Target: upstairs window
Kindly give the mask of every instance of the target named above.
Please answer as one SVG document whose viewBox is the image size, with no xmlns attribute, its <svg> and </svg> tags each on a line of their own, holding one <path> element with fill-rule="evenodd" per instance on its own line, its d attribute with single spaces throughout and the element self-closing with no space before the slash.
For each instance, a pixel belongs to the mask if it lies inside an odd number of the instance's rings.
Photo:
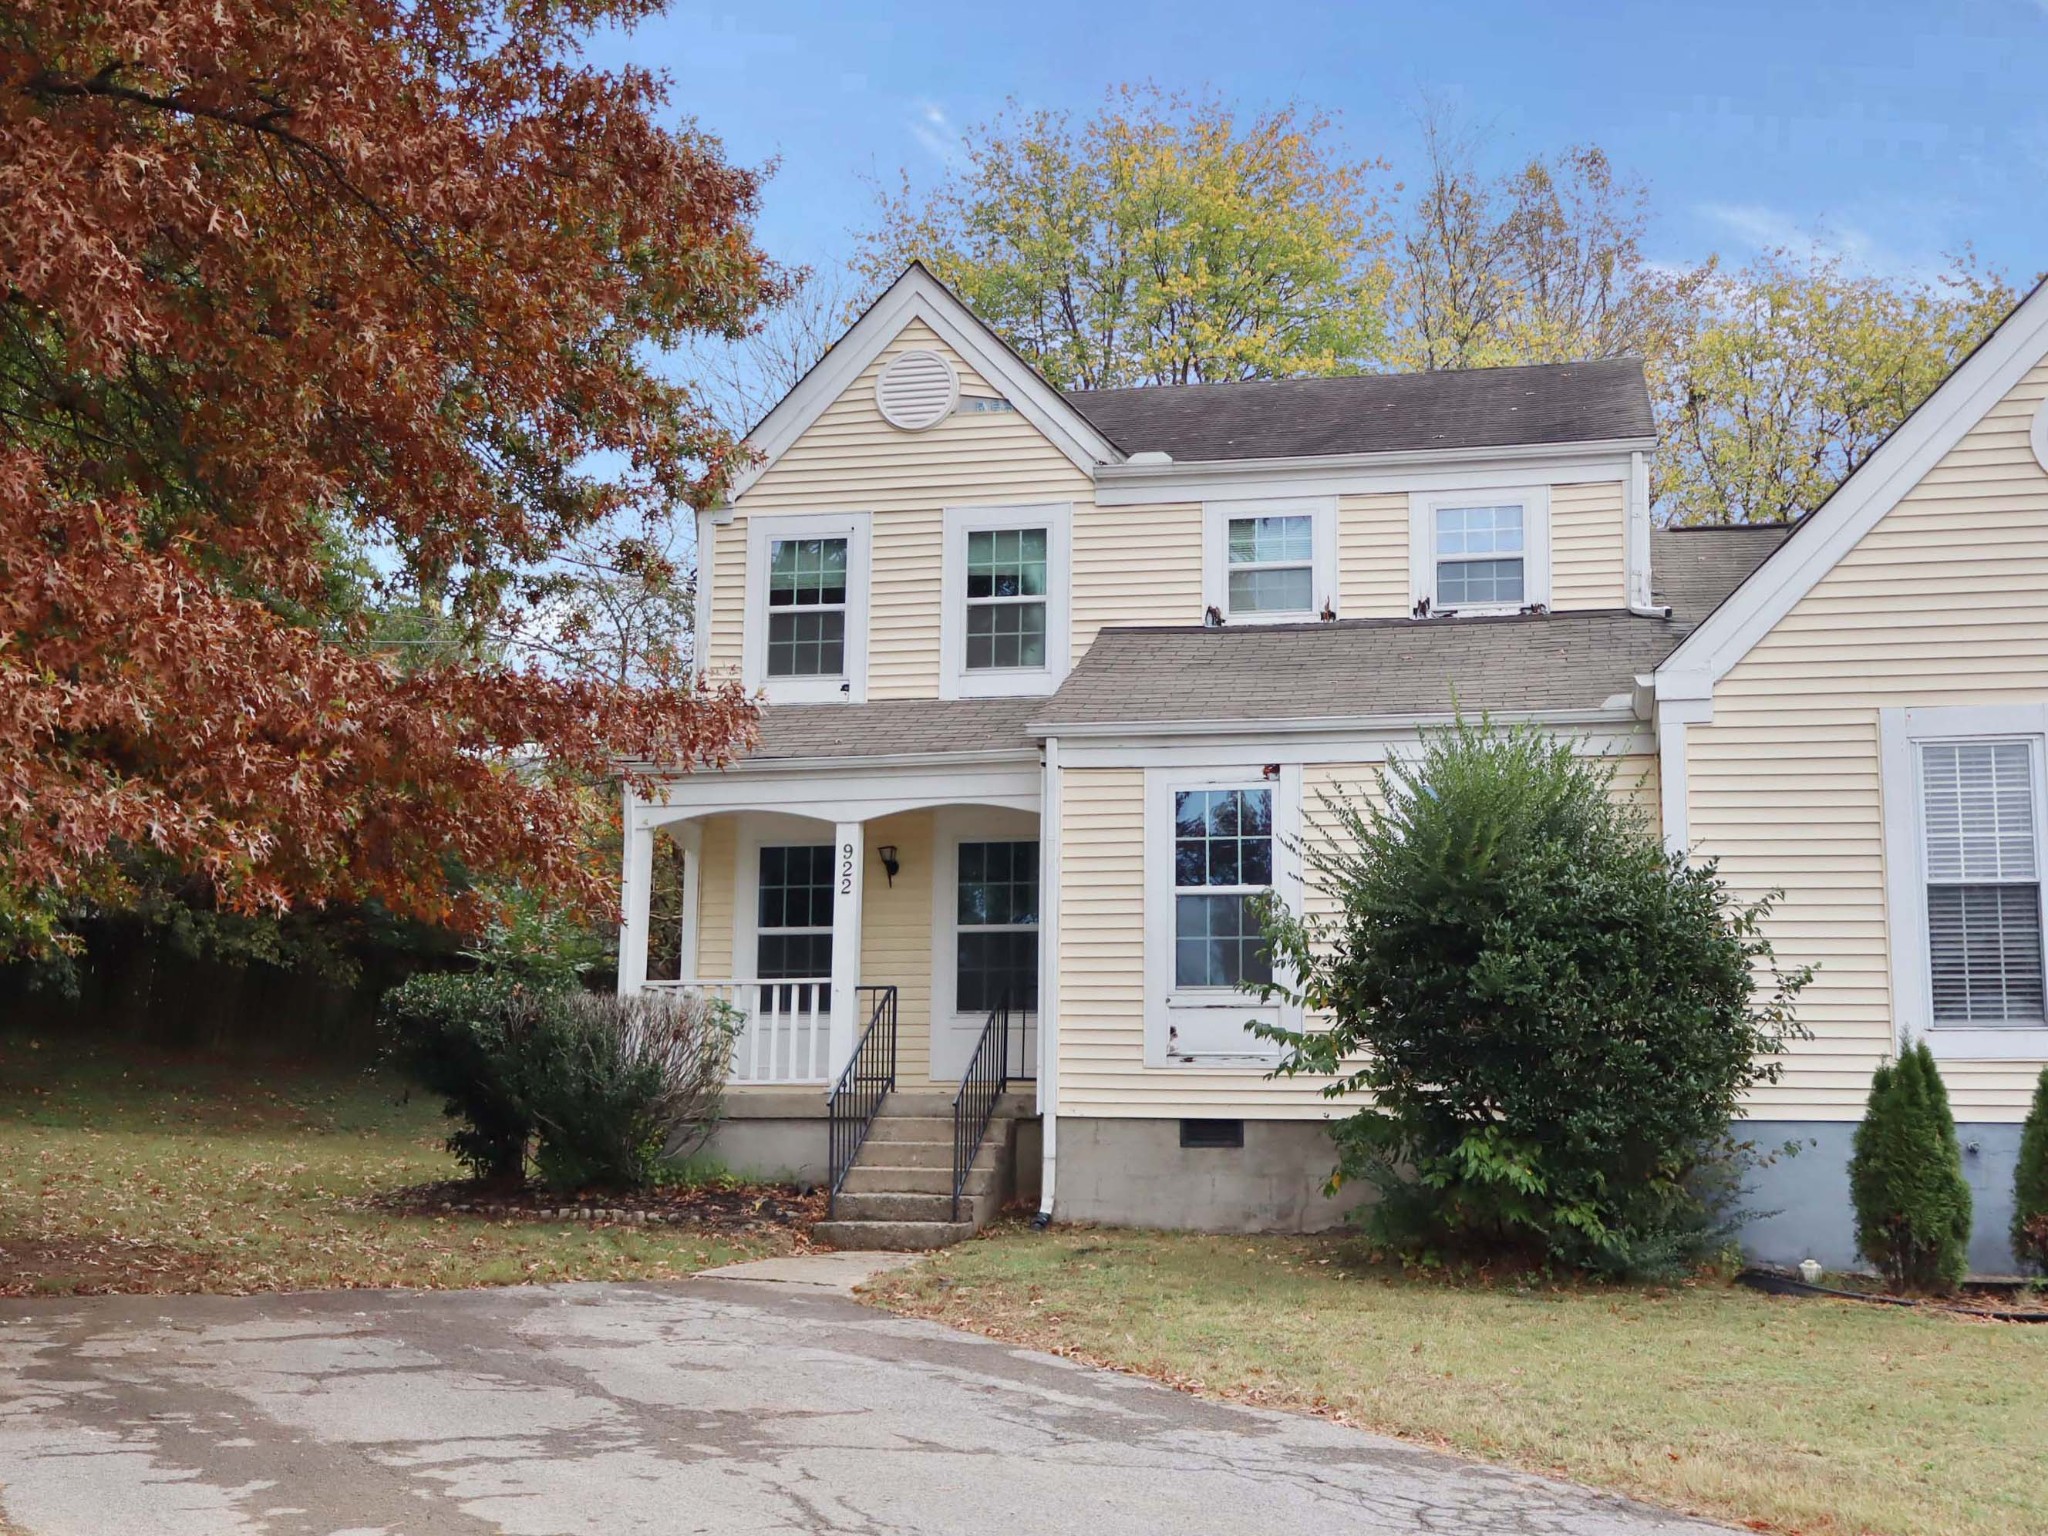
<svg viewBox="0 0 2048 1536">
<path fill-rule="evenodd" d="M 871 515 L 866 513 L 798 514 L 757 513 L 748 517 L 742 679 L 748 689 L 763 689 L 769 703 L 864 702 L 866 691 Z"/>
<path fill-rule="evenodd" d="M 1924 742 L 1919 747 L 1932 1019 L 1935 1026 L 2041 1024 L 2044 1018 L 2042 922 L 2033 750 L 2026 740 Z"/>
<path fill-rule="evenodd" d="M 1070 545 L 1071 509 L 1067 503 L 981 507 L 948 507 L 944 511 L 940 628 L 940 698 L 1049 695 L 1066 676 L 1069 650 Z"/>
<path fill-rule="evenodd" d="M 1529 487 L 1523 489 L 1413 494 L 1410 499 L 1411 601 L 1418 616 L 1512 614 L 1551 603 L 1551 556 L 1549 488 Z M 1618 549 L 1624 530 L 1618 521 L 1613 532 Z"/>
<path fill-rule="evenodd" d="M 848 540 L 841 538 L 773 539 L 770 543 L 767 673 L 771 677 L 836 677 L 844 674 L 848 591 Z"/>
<path fill-rule="evenodd" d="M 1307 614 L 1314 610 L 1314 561 L 1313 518 L 1306 515 L 1231 518 L 1227 527 L 1229 614 Z"/>
<path fill-rule="evenodd" d="M 965 664 L 970 671 L 1042 669 L 1046 666 L 1049 553 L 1049 535 L 1045 527 L 969 531 L 967 553 Z"/>
<path fill-rule="evenodd" d="M 1442 507 L 1435 516 L 1436 605 L 1446 609 L 1520 607 L 1526 600 L 1524 510 L 1519 504 L 1469 507 Z"/>
<path fill-rule="evenodd" d="M 1204 605 L 1230 623 L 1306 623 L 1337 612 L 1337 502 L 1333 497 L 1209 503 L 1205 507 Z"/>
</svg>

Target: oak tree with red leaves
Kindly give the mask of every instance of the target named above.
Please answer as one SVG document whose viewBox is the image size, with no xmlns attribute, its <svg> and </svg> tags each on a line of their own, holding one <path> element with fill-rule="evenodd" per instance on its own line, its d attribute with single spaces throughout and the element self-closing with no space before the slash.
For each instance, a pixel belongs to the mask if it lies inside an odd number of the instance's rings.
<svg viewBox="0 0 2048 1536">
<path fill-rule="evenodd" d="M 720 761 L 747 740 L 752 706 L 671 666 L 643 686 L 488 662 L 475 646 L 407 653 L 380 646 L 366 615 L 335 601 L 336 550 L 371 551 L 457 635 L 484 636 L 567 542 L 717 496 L 740 452 L 687 391 L 649 369 L 642 354 L 704 334 L 739 336 L 782 283 L 751 237 L 758 181 L 696 129 L 663 127 L 666 82 L 642 70 L 593 68 L 581 51 L 593 29 L 640 20 L 659 0 L 570 0 L 540 6 L 457 0 L 0 0 L 0 953 L 48 949 L 73 903 L 121 900 L 125 859 L 169 861 L 230 912 L 375 902 L 404 917 L 473 924 L 493 879 L 588 904 L 606 893 L 581 837 L 588 785 L 623 759 L 686 766 Z"/>
</svg>

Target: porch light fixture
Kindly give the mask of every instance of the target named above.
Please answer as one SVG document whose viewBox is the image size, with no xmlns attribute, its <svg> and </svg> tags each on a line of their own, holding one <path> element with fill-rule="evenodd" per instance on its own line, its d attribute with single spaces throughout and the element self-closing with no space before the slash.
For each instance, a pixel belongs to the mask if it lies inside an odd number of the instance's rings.
<svg viewBox="0 0 2048 1536">
<path fill-rule="evenodd" d="M 894 845 L 880 845 L 877 850 L 878 856 L 887 876 L 887 883 L 892 888 L 894 879 L 901 869 L 898 857 L 898 848 Z"/>
</svg>

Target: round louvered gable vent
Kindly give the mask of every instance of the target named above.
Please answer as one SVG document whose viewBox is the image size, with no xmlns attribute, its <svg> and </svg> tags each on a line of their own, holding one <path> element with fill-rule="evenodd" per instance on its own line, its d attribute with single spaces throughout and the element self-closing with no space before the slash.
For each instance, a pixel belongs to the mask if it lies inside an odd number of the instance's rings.
<svg viewBox="0 0 2048 1536">
<path fill-rule="evenodd" d="M 877 404 L 882 415 L 890 424 L 907 431 L 923 431 L 949 416 L 957 402 L 959 386 L 957 374 L 946 358 L 930 350 L 907 351 L 893 359 L 881 372 L 876 385 Z"/>
</svg>

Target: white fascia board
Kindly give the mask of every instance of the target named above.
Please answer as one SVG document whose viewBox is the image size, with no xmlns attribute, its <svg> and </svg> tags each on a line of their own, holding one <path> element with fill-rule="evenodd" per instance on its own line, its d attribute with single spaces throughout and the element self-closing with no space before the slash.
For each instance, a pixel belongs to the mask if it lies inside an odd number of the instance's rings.
<svg viewBox="0 0 2048 1536">
<path fill-rule="evenodd" d="M 981 375 L 995 385 L 1028 421 L 1083 471 L 1092 474 L 1102 463 L 1120 461 L 1123 455 L 924 268 L 913 263 L 746 437 L 756 460 L 735 477 L 727 493 L 728 503 L 737 502 L 914 319 L 923 321 Z"/>
<path fill-rule="evenodd" d="M 1454 715 L 1435 716 L 1383 717 L 1349 721 L 1261 722 L 1250 728 L 1238 721 L 1219 727 L 1133 726 L 1095 727 L 1092 734 L 1076 737 L 1074 726 L 1058 726 L 1061 765 L 1072 768 L 1179 766 L 1183 765 L 1256 766 L 1274 762 L 1375 764 L 1417 739 L 1419 732 L 1452 724 Z M 1491 717 L 1502 722 L 1529 721 L 1576 739 L 1588 755 L 1646 755 L 1656 750 L 1652 727 L 1627 708 L 1594 711 L 1553 711 Z"/>
<path fill-rule="evenodd" d="M 1091 739 L 1135 741 L 1141 738 L 1182 741 L 1188 738 L 1346 736 L 1382 732 L 1403 736 L 1417 729 L 1449 725 L 1461 718 L 1457 712 L 1447 711 L 1424 714 L 1393 714 L 1280 718 L 1125 722 L 1029 722 L 1025 731 L 1036 736 L 1056 735 L 1064 741 Z M 1631 706 L 1488 712 L 1488 718 L 1499 722 L 1532 723 L 1556 727 L 1609 725 L 1637 719 Z"/>
<path fill-rule="evenodd" d="M 630 824 L 637 826 L 665 825 L 698 817 L 739 812 L 776 812 L 836 823 L 866 821 L 907 811 L 959 804 L 991 806 L 1035 813 L 1040 805 L 1044 776 L 1036 748 L 1023 753 L 930 755 L 892 759 L 814 759 L 795 764 L 785 761 L 748 771 L 700 771 L 659 780 L 652 795 L 635 803 Z"/>
<path fill-rule="evenodd" d="M 1657 668 L 1659 698 L 1704 697 L 1780 620 L 2048 354 L 2048 282 L 2043 283 L 1938 387 L 1918 409 L 1717 608 Z"/>
<path fill-rule="evenodd" d="M 1098 506 L 1125 506 L 1200 500 L 1321 495 L 1419 489 L 1482 489 L 1496 484 L 1565 483 L 1581 480 L 1628 480 L 1632 455 L 1655 448 L 1654 438 L 1565 443 L 1215 461 L 1179 461 L 1162 464 L 1105 463 L 1095 470 Z"/>
</svg>

